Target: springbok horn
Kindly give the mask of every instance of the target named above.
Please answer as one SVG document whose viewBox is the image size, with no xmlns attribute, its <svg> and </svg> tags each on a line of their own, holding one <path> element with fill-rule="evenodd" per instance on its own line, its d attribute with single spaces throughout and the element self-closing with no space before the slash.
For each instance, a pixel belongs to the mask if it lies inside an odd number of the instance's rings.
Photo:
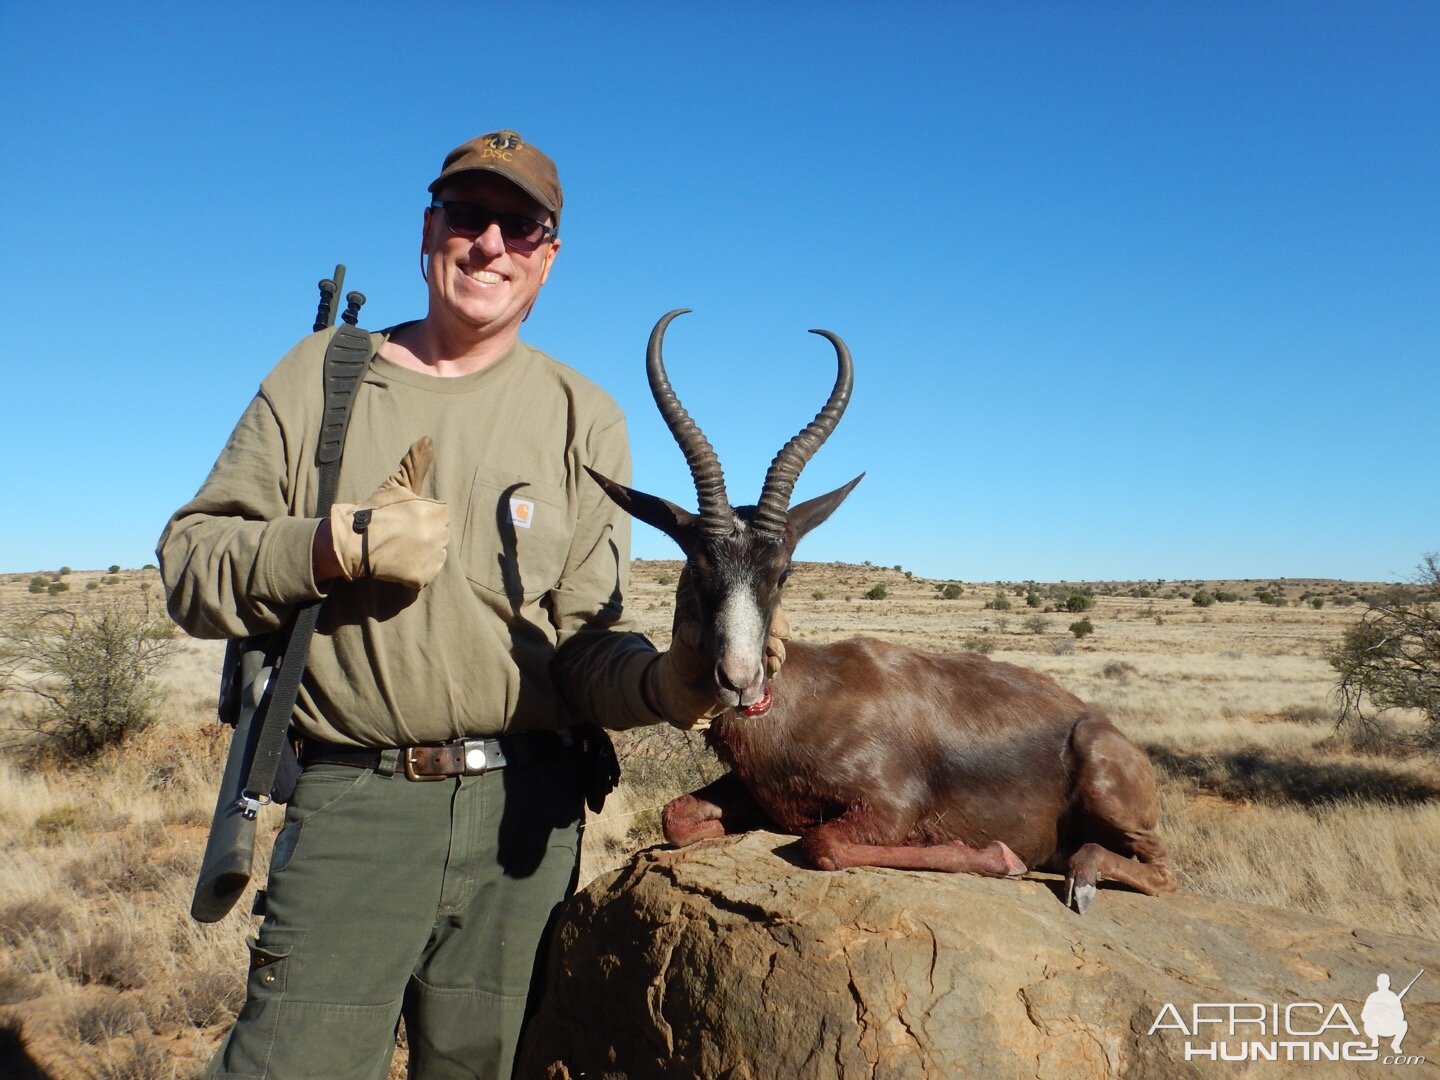
<svg viewBox="0 0 1440 1080">
<path fill-rule="evenodd" d="M 733 532 L 733 517 L 719 460 L 712 446 L 681 404 L 672 388 L 664 367 L 662 352 L 664 332 L 671 321 L 692 309 L 676 309 L 663 316 L 652 330 L 647 351 L 647 378 L 658 409 L 685 456 L 696 487 L 701 532 L 708 537 L 723 537 Z"/>
<path fill-rule="evenodd" d="M 787 443 L 774 458 L 766 476 L 752 526 L 755 531 L 779 541 L 784 535 L 791 495 L 800 472 L 832 432 L 847 407 L 853 384 L 853 367 L 849 351 L 839 336 L 829 331 L 816 329 L 809 331 L 828 339 L 836 349 L 838 364 L 837 379 L 827 402 L 811 423 Z"/>
</svg>

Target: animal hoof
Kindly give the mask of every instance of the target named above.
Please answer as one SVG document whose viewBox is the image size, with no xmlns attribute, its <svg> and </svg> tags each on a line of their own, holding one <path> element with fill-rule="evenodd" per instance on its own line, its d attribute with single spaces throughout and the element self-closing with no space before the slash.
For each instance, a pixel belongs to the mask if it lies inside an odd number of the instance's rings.
<svg viewBox="0 0 1440 1080">
<path fill-rule="evenodd" d="M 1084 915 L 1095 898 L 1097 890 L 1095 885 L 1087 883 L 1077 884 L 1071 878 L 1067 892 L 1067 906 L 1071 907 L 1079 914 Z"/>
</svg>

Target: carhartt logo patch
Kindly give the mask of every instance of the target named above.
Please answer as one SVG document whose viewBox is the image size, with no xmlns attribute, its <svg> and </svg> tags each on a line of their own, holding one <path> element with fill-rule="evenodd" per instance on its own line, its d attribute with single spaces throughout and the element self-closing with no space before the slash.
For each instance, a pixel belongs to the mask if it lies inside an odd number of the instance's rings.
<svg viewBox="0 0 1440 1080">
<path fill-rule="evenodd" d="M 532 523 L 535 508 L 535 504 L 529 500 L 518 498 L 511 498 L 509 502 L 511 519 L 512 524 L 520 528 L 530 528 Z"/>
</svg>

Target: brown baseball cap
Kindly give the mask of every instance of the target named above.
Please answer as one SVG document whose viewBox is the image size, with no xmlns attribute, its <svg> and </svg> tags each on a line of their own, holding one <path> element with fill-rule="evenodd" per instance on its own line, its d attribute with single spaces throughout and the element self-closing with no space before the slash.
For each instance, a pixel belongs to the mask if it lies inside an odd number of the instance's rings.
<svg viewBox="0 0 1440 1080">
<path fill-rule="evenodd" d="M 555 164 L 551 158 L 512 130 L 506 129 L 478 136 L 450 151 L 444 159 L 441 172 L 428 188 L 432 194 L 457 175 L 478 171 L 492 172 L 508 180 L 553 214 L 558 227 L 563 198 Z"/>
</svg>

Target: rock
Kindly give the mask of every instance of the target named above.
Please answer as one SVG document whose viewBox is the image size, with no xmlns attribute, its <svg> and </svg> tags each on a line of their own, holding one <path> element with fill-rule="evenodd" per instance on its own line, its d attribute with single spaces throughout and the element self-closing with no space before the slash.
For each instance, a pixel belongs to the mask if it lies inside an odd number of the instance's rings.
<svg viewBox="0 0 1440 1080">
<path fill-rule="evenodd" d="M 1403 1002 L 1410 1027 L 1402 1046 L 1406 1077 L 1435 1076 L 1440 1050 L 1440 942 L 1373 932 L 1287 911 L 1187 895 L 1153 898 L 1105 887 L 1083 918 L 1061 904 L 1059 878 L 1012 880 L 877 869 L 818 872 L 798 865 L 792 837 L 753 833 L 676 851 L 654 849 L 594 883 L 562 909 L 537 1013 L 529 1026 L 515 1075 L 522 1080 L 697 1080 L 824 1080 L 981 1077 L 1087 1078 L 1233 1075 L 1326 1077 L 1374 1075 L 1392 1053 L 1388 1038 L 1375 1049 L 1363 1032 L 1362 1008 L 1380 973 L 1389 973 L 1395 992 L 1426 968 Z M 1273 1051 L 1277 1060 L 1229 1067 L 1214 1064 L 1222 1054 L 1263 1055 Z"/>
</svg>

